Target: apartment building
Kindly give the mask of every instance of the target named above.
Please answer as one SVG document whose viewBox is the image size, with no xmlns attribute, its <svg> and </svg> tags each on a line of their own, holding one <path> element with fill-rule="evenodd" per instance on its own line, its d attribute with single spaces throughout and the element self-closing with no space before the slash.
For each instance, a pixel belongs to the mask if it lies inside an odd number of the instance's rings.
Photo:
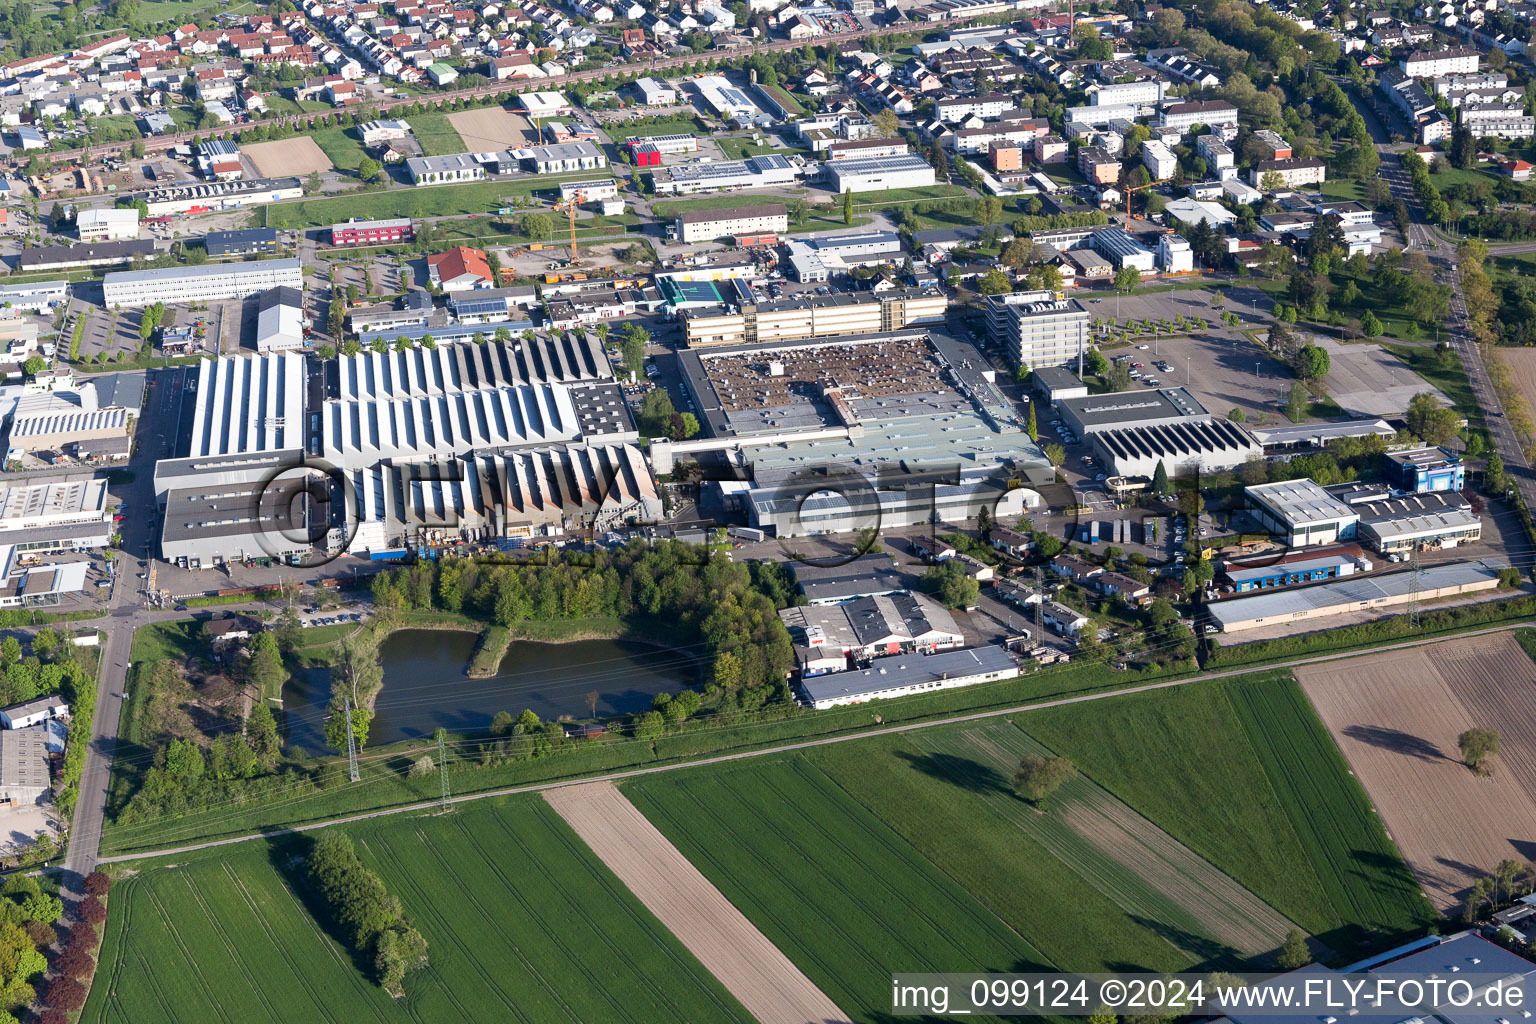
<svg viewBox="0 0 1536 1024">
<path fill-rule="evenodd" d="M 1176 103 L 1164 109 L 1160 118 L 1160 126 L 1185 133 L 1198 124 L 1214 128 L 1222 126 L 1236 127 L 1238 123 L 1238 110 L 1232 103 L 1221 100 Z"/>
<path fill-rule="evenodd" d="M 1314 158 L 1296 158 L 1261 161 L 1250 170 L 1250 183 L 1255 187 L 1261 187 L 1261 183 L 1270 173 L 1277 174 L 1286 188 L 1295 188 L 1311 184 L 1320 184 L 1326 179 L 1326 166 L 1322 160 Z"/>
<path fill-rule="evenodd" d="M 714 210 L 685 211 L 676 218 L 676 231 L 679 239 L 686 243 L 710 241 L 720 237 L 785 233 L 788 229 L 787 207 L 783 204 L 775 203 Z"/>
<path fill-rule="evenodd" d="M 280 287 L 302 289 L 302 264 L 297 258 L 265 261 L 182 267 L 158 270 L 116 272 L 107 274 L 104 280 L 104 295 L 107 306 L 135 308 L 159 302 L 171 303 L 239 298 Z"/>
<path fill-rule="evenodd" d="M 1415 51 L 1400 59 L 1399 65 L 1408 76 L 1415 78 L 1434 78 L 1448 75 L 1477 73 L 1480 55 L 1477 50 L 1468 48 L 1451 48 L 1432 51 Z"/>
</svg>

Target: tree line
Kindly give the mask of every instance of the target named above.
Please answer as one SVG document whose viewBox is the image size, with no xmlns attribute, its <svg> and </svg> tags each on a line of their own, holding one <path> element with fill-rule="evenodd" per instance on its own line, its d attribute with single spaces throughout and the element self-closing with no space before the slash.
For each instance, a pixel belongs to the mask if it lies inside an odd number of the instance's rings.
<svg viewBox="0 0 1536 1024">
<path fill-rule="evenodd" d="M 617 552 L 555 553 L 546 565 L 464 558 L 420 562 L 376 575 L 372 584 L 374 604 L 381 609 L 433 609 L 464 614 L 501 626 L 590 618 L 617 618 L 650 635 L 662 635 L 697 644 L 710 684 L 727 690 L 780 687 L 793 662 L 792 643 L 776 612 L 793 601 L 793 582 L 786 568 L 776 563 L 738 564 L 720 555 L 706 557 L 695 546 L 669 541 L 650 546 L 638 541 Z"/>
<path fill-rule="evenodd" d="M 315 844 L 308 857 L 308 878 L 318 895 L 324 900 L 337 927 L 353 949 L 371 957 L 377 982 L 395 995 L 402 995 L 405 974 L 429 965 L 428 944 L 403 913 L 398 898 L 389 893 L 381 877 L 361 861 L 350 838 L 343 831 L 329 830 Z"/>
</svg>

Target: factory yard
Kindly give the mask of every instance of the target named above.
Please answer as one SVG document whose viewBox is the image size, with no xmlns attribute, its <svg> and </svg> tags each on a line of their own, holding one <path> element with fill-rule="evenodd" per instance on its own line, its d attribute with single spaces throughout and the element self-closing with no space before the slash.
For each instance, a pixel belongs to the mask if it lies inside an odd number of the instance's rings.
<svg viewBox="0 0 1536 1024">
<path fill-rule="evenodd" d="M 1311 336 L 1308 341 L 1325 349 L 1330 357 L 1331 367 L 1325 381 L 1326 388 L 1336 403 L 1355 417 L 1400 417 L 1414 394 L 1431 391 L 1449 404 L 1449 400 L 1395 356 L 1376 344 L 1345 345 L 1322 336 Z"/>
<path fill-rule="evenodd" d="M 491 151 L 519 147 L 528 145 L 533 134 L 527 120 L 500 107 L 491 107 L 480 109 L 455 112 L 445 116 L 471 152 Z"/>
<path fill-rule="evenodd" d="M 264 177 L 278 177 L 330 172 L 334 166 L 331 160 L 319 146 L 310 137 L 297 137 L 290 139 L 249 145 L 242 147 L 242 155 L 248 158 L 259 174 Z"/>
<path fill-rule="evenodd" d="M 1456 908 L 1473 880 L 1505 859 L 1529 860 L 1536 826 L 1536 728 L 1528 713 L 1536 691 L 1536 666 L 1512 634 L 1503 633 L 1295 670 L 1297 677 L 1375 805 L 1385 825 L 1432 902 L 1443 911 Z M 1493 759 L 1491 776 L 1477 776 L 1461 762 L 1456 737 L 1472 726 L 1498 729 L 1502 734 L 1501 752 Z"/>
</svg>

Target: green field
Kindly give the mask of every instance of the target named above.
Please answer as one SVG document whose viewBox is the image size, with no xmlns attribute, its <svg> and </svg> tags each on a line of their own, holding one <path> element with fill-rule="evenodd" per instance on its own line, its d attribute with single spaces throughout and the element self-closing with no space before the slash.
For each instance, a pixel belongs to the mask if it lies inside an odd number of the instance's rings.
<svg viewBox="0 0 1536 1024">
<path fill-rule="evenodd" d="M 1425 927 L 1434 917 L 1370 806 L 1288 673 L 1271 673 L 1127 696 L 1093 705 L 1090 710 L 1067 707 L 1030 712 L 1023 722 L 1029 733 L 1070 759 L 1099 783 L 1315 935 L 1343 957 L 1385 945 L 1388 939 Z"/>
<path fill-rule="evenodd" d="M 457 154 L 467 152 L 467 147 L 444 113 L 438 112 L 425 112 L 414 115 L 410 118 L 412 133 L 420 144 L 425 155 L 432 156 Z"/>
<path fill-rule="evenodd" d="M 354 136 L 347 134 L 347 130 L 339 126 L 333 126 L 323 129 L 307 132 L 310 136 L 337 168 L 355 171 L 366 154 L 362 144 Z"/>
<path fill-rule="evenodd" d="M 623 791 L 736 906 L 842 1009 L 860 1021 L 880 1021 L 889 1010 L 891 971 L 1024 971 L 1049 967 L 1050 960 L 804 758 L 790 757 L 659 776 L 625 786 Z"/>
<path fill-rule="evenodd" d="M 1279 945 L 1291 924 L 1086 777 L 1069 780 L 1041 813 L 1015 794 L 1008 779 L 1023 755 L 1048 752 L 1013 723 L 1000 719 L 809 752 L 808 759 L 1022 934 L 1057 967 L 1094 972 L 1132 963 L 1143 970 L 1175 970 L 1200 965 L 1238 965 Z M 1250 920 L 1262 915 L 1266 924 L 1256 928 Z"/>
<path fill-rule="evenodd" d="M 631 136 L 647 138 L 660 135 L 683 134 L 699 135 L 703 130 L 694 119 L 678 118 L 671 120 L 637 126 L 630 125 L 618 120 L 607 122 L 604 126 L 615 142 L 621 143 L 623 139 Z"/>
<path fill-rule="evenodd" d="M 454 216 L 492 212 L 508 199 L 554 188 L 563 180 L 591 180 L 592 172 L 538 178 L 519 178 L 506 181 L 415 187 L 396 187 L 386 190 L 276 204 L 263 207 L 267 225 L 291 228 L 327 225 L 353 217 L 365 219 L 408 217 Z"/>
<path fill-rule="evenodd" d="M 666 1024 L 687 1021 L 751 1024 L 745 1011 L 592 855 L 542 799 L 525 798 L 474 805 L 444 817 L 402 817 L 348 828 L 363 859 L 377 871 L 430 945 L 431 967 L 407 977 L 405 999 L 397 1001 L 381 990 L 313 915 L 304 890 L 302 857 L 310 838 L 292 837 L 179 859 L 180 864 L 151 865 L 114 888 L 95 985 L 81 1022 L 209 1021 L 489 1021 Z"/>
</svg>

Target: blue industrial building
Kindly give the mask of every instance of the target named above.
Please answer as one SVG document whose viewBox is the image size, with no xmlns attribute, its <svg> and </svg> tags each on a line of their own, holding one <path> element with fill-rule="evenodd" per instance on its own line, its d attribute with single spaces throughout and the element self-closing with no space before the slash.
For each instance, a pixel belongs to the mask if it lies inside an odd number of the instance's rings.
<svg viewBox="0 0 1536 1024">
<path fill-rule="evenodd" d="M 1354 572 L 1356 565 L 1355 560 L 1346 556 L 1331 556 L 1250 568 L 1227 568 L 1223 574 L 1232 584 L 1235 592 L 1243 593 L 1335 579 Z"/>
<path fill-rule="evenodd" d="M 1465 487 L 1465 470 L 1460 457 L 1440 447 L 1426 447 L 1407 451 L 1387 453 L 1385 457 L 1385 475 L 1389 484 L 1400 491 L 1415 493 L 1447 491 L 1458 492 Z"/>
</svg>

